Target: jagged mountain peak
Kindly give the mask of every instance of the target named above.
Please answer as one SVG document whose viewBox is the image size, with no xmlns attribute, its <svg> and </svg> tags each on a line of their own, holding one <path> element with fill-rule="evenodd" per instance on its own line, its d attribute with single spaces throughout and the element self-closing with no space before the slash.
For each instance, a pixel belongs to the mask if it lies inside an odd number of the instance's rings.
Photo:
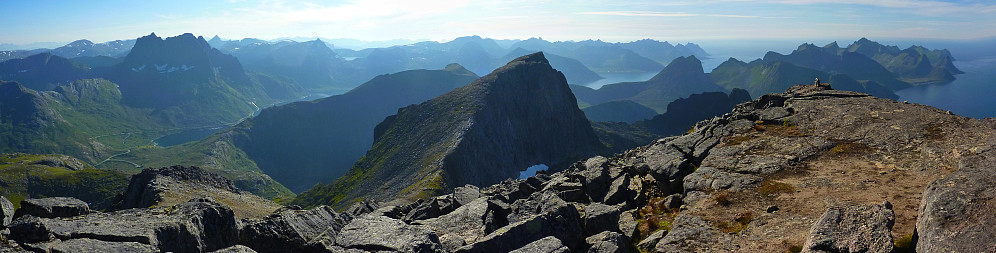
<svg viewBox="0 0 996 253">
<path fill-rule="evenodd" d="M 548 164 L 552 170 L 562 169 L 583 156 L 601 152 L 605 149 L 598 140 L 570 90 L 563 74 L 552 68 L 542 52 L 520 57 L 467 85 L 420 104 L 400 109 L 396 115 L 388 117 L 374 129 L 374 145 L 347 174 L 328 185 L 321 185 L 302 194 L 298 201 L 305 205 L 322 204 L 347 205 L 363 195 L 368 199 L 419 198 L 446 191 L 448 187 L 467 184 L 486 185 L 517 176 L 520 171 L 535 164 Z"/>
<path fill-rule="evenodd" d="M 691 56 L 683 57 L 679 57 L 675 59 L 660 72 L 649 80 L 661 80 L 665 78 L 676 76 L 697 75 L 704 75 L 701 61 L 693 55 Z"/>
</svg>

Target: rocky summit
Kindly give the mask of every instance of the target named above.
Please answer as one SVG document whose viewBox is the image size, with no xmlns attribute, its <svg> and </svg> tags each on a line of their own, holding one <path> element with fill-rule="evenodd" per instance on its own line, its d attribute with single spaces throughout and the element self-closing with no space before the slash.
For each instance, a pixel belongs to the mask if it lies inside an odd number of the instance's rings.
<svg viewBox="0 0 996 253">
<path fill-rule="evenodd" d="M 209 198 L 213 201 L 224 204 L 233 209 L 236 216 L 240 218 L 263 218 L 281 207 L 280 205 L 250 193 L 238 189 L 231 180 L 197 167 L 172 166 L 172 167 L 146 169 L 132 177 L 127 190 L 118 196 L 115 208 L 119 210 L 132 208 L 163 207 L 173 206 L 195 198 Z"/>
<path fill-rule="evenodd" d="M 129 209 L 103 213 L 81 213 L 72 217 L 41 218 L 31 214 L 20 215 L 7 225 L 2 246 L 6 251 L 69 252 L 104 251 L 129 252 L 170 251 L 273 252 L 783 252 L 992 252 L 993 198 L 993 167 L 996 155 L 996 119 L 967 119 L 932 107 L 873 97 L 866 94 L 811 85 L 793 87 L 783 93 L 769 94 L 736 106 L 730 113 L 697 123 L 691 132 L 663 139 L 610 157 L 597 156 L 578 160 L 563 171 L 507 180 L 485 187 L 466 185 L 453 188 L 446 194 L 409 201 L 359 201 L 338 212 L 325 205 L 306 210 L 293 206 L 282 208 L 265 217 L 237 220 L 231 208 L 208 199 L 196 199 L 171 206 Z M 203 188 L 227 188 L 226 184 L 206 183 Z"/>
<path fill-rule="evenodd" d="M 331 204 L 341 207 L 362 198 L 373 200 L 389 200 L 398 198 L 411 200 L 447 193 L 452 187 L 467 184 L 484 186 L 496 183 L 504 179 L 517 177 L 519 172 L 533 165 L 546 164 L 553 170 L 561 170 L 573 162 L 598 153 L 604 149 L 578 105 L 562 73 L 552 68 L 542 52 L 521 57 L 470 84 L 420 104 L 400 109 L 396 115 L 387 118 L 374 129 L 374 145 L 353 167 L 347 174 L 327 185 L 320 185 L 299 195 L 294 204 L 306 205 Z"/>
</svg>

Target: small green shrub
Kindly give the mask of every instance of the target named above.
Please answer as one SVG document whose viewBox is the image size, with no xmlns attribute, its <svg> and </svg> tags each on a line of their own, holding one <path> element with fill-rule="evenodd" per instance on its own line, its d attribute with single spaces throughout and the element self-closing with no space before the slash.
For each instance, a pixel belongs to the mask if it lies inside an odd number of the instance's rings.
<svg viewBox="0 0 996 253">
<path fill-rule="evenodd" d="M 758 188 L 759 192 L 765 195 L 774 195 L 782 193 L 790 193 L 795 191 L 795 189 L 792 185 L 785 183 L 773 180 L 767 179 L 769 180 L 764 180 Z"/>
<path fill-rule="evenodd" d="M 865 154 L 870 152 L 871 148 L 866 145 L 858 143 L 852 142 L 842 142 L 833 147 L 830 151 L 832 154 L 839 155 L 846 155 Z"/>
<path fill-rule="evenodd" d="M 803 246 L 801 245 L 791 245 L 788 249 L 789 252 L 794 253 L 798 253 L 802 252 L 803 248 Z"/>
<path fill-rule="evenodd" d="M 896 239 L 894 243 L 895 244 L 895 248 L 894 252 L 897 253 L 915 252 L 915 249 L 913 243 L 913 235 L 912 233 L 905 236 Z"/>
</svg>

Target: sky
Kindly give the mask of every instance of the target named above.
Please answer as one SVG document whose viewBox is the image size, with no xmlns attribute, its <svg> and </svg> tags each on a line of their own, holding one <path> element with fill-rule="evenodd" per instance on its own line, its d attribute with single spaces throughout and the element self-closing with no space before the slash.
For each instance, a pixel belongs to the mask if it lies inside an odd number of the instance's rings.
<svg viewBox="0 0 996 253">
<path fill-rule="evenodd" d="M 861 38 L 970 39 L 996 36 L 996 1 L 986 0 L 665 0 L 640 1 L 600 0 L 589 1 L 505 0 L 413 0 L 294 1 L 274 0 L 181 0 L 159 1 L 109 0 L 70 1 L 55 0 L 4 0 L 0 5 L 0 44 L 21 45 L 36 42 L 67 42 L 83 39 L 99 42 L 136 38 L 153 32 L 163 37 L 189 33 L 206 37 L 217 35 L 227 39 L 253 38 L 268 39 L 297 37 L 350 38 L 373 41 L 399 39 L 444 41 L 463 36 L 474 35 L 498 39 L 522 39 L 540 37 L 549 40 L 573 40 L 596 39 L 613 42 L 629 41 L 647 38 L 670 41 L 786 39 L 852 39 Z"/>
</svg>

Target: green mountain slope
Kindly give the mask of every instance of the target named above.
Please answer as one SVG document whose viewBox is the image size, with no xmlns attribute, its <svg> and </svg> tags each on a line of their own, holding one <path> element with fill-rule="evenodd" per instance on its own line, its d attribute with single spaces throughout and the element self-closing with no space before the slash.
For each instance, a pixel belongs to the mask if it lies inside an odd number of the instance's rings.
<svg viewBox="0 0 996 253">
<path fill-rule="evenodd" d="M 129 183 L 129 175 L 111 170 L 96 169 L 85 163 L 70 157 L 59 155 L 32 155 L 20 153 L 0 154 L 0 194 L 10 200 L 16 207 L 20 205 L 20 201 L 29 197 L 33 198 L 56 197 L 72 197 L 88 202 L 92 210 L 103 210 L 111 208 L 116 196 L 127 188 Z"/>
</svg>

